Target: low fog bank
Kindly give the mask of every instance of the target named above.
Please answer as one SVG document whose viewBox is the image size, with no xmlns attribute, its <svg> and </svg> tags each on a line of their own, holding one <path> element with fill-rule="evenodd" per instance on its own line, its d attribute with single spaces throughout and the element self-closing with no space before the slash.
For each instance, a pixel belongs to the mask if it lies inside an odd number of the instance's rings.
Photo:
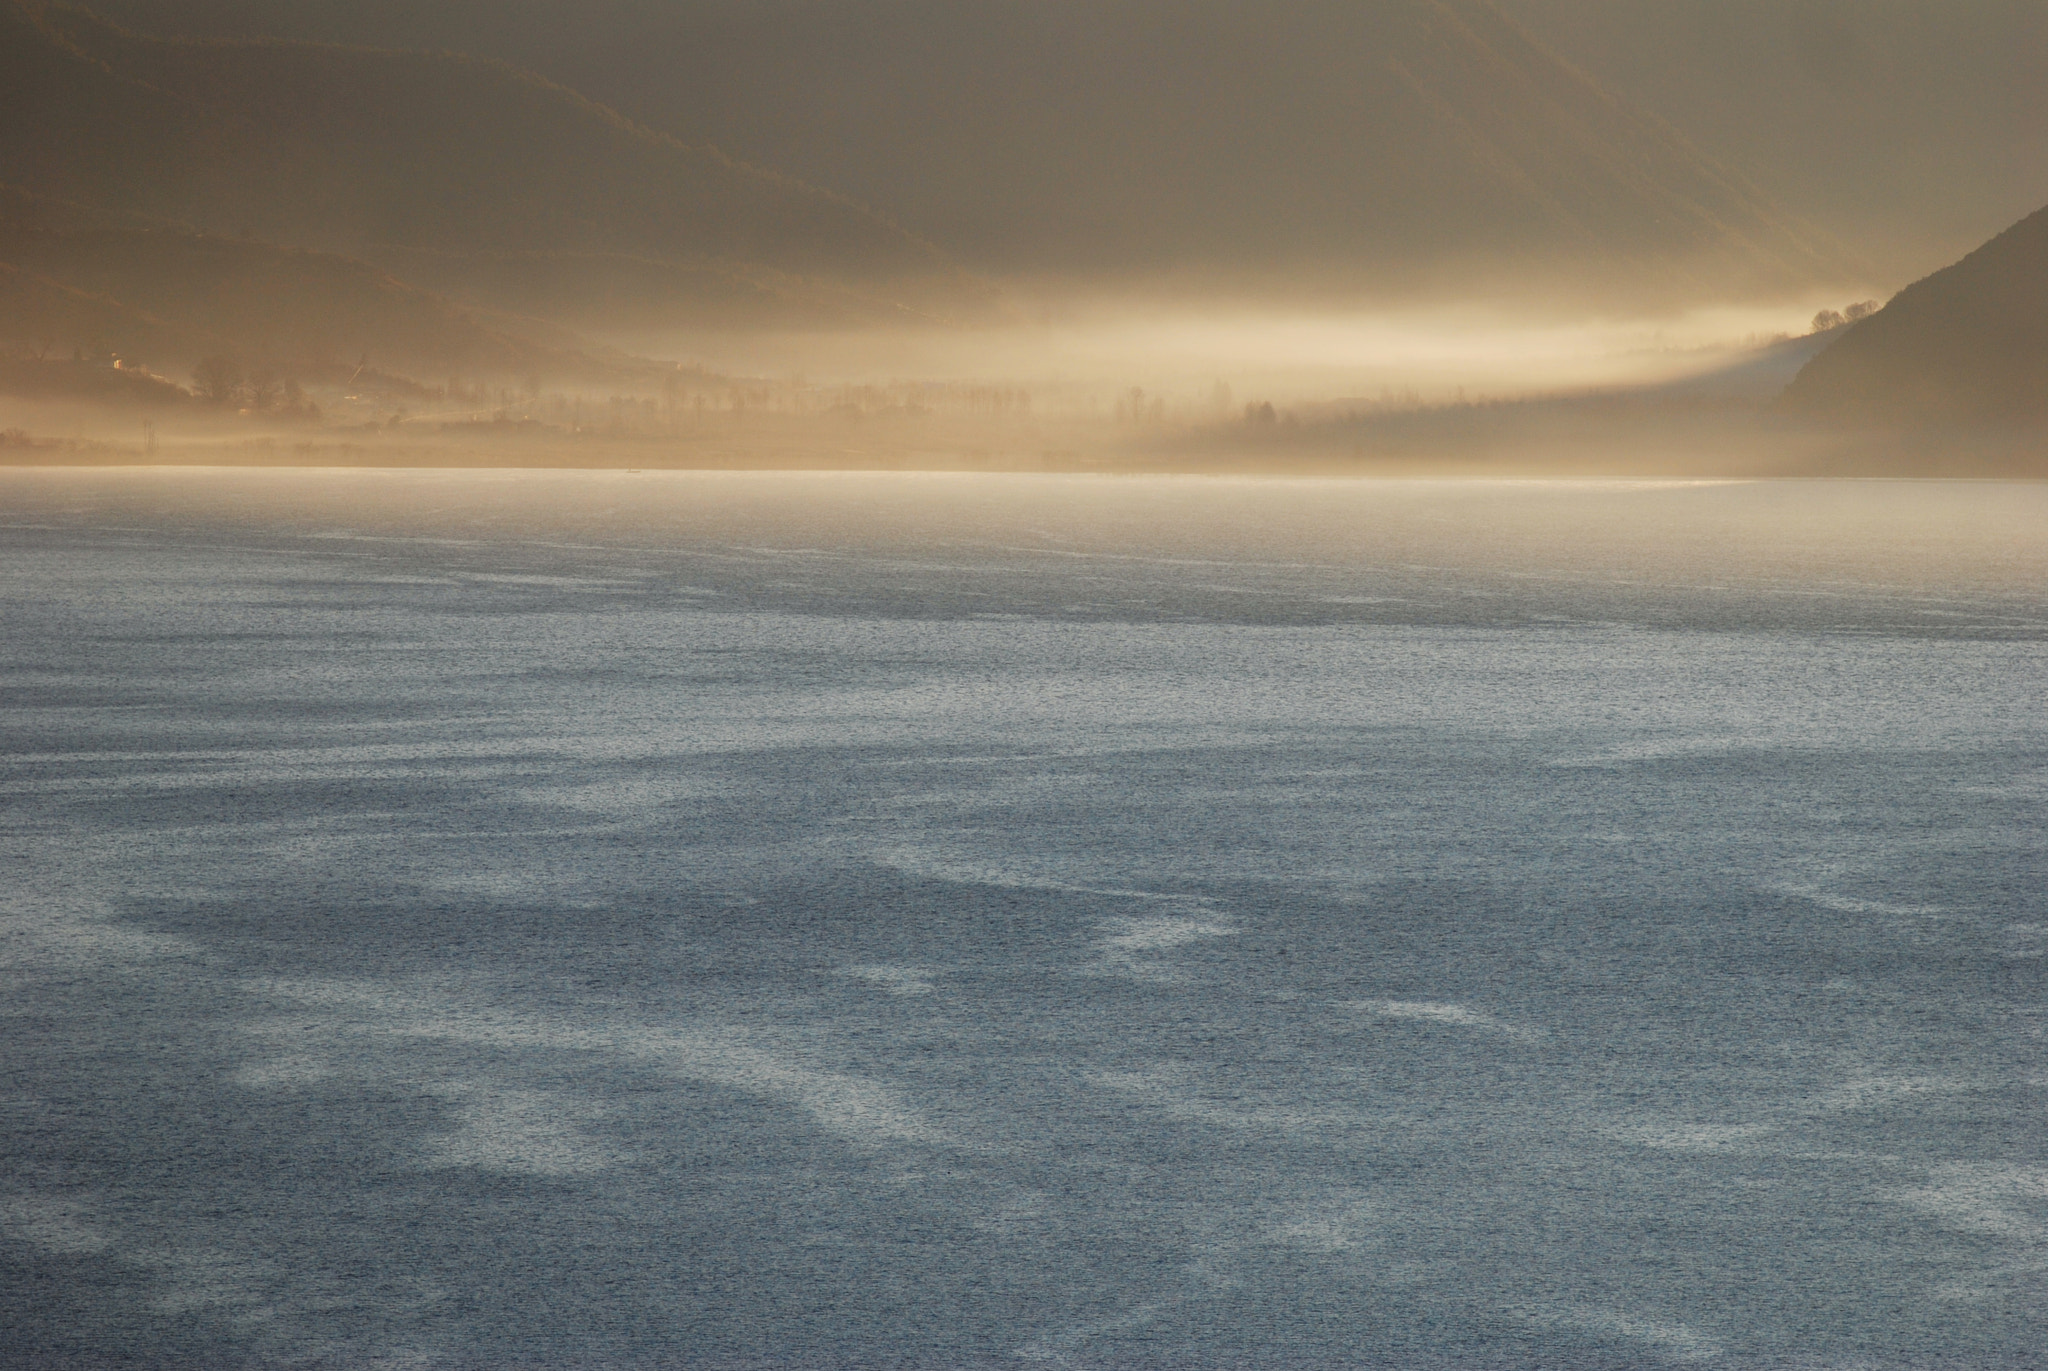
<svg viewBox="0 0 2048 1371">
<path fill-rule="evenodd" d="M 1811 360 L 1843 337 L 1874 302 L 1707 309 L 1655 318 L 1579 319 L 1467 307 L 1370 314 L 1180 307 L 1072 297 L 1043 304 L 1036 321 L 1003 327 L 618 333 L 594 347 L 583 369 L 480 368 L 427 379 L 361 361 L 311 368 L 224 352 L 164 370 L 113 352 L 0 357 L 0 463 L 91 464 L 1177 472 L 1447 475 L 2048 475 L 2033 429 L 1873 431 L 1785 412 L 1778 397 Z"/>
</svg>

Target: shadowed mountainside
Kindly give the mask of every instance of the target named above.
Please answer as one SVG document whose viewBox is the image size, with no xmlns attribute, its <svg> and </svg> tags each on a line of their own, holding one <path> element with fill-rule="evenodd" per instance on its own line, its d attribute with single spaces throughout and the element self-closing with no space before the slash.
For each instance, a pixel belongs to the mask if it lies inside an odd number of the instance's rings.
<svg viewBox="0 0 2048 1371">
<path fill-rule="evenodd" d="M 887 289 L 849 288 L 756 265 L 682 263 L 626 252 L 465 252 L 380 245 L 365 249 L 365 256 L 405 279 L 457 298 L 589 329 L 673 327 L 679 323 L 712 328 L 830 328 L 912 324 L 930 321 L 918 308 L 888 298 Z"/>
<path fill-rule="evenodd" d="M 1307 268 L 1395 281 L 1432 267 L 1434 286 L 1486 267 L 1496 283 L 1574 267 L 1624 289 L 1684 292 L 1797 286 L 1852 274 L 1840 251 L 1654 118 L 1616 99 L 1533 41 L 1488 0 L 1287 1 L 1251 7 L 1218 0 L 997 0 L 966 7 L 947 0 L 719 0 L 657 7 L 625 0 L 539 0 L 514 6 L 466 0 L 218 1 L 210 4 L 127 7 L 164 23 L 413 46 L 464 46 L 532 65 L 690 140 L 704 140 L 880 203 L 976 264 L 998 270 L 1112 272 L 1197 268 L 1285 274 Z"/>
<path fill-rule="evenodd" d="M 172 323 L 117 300 L 89 292 L 0 260 L 0 352 L 17 351 L 30 357 L 87 351 L 142 357 L 159 366 L 187 361 L 232 346 L 223 339 Z"/>
<path fill-rule="evenodd" d="M 1779 202 L 1850 240 L 1877 263 L 1872 280 L 1909 281 L 1957 257 L 2048 199 L 2048 80 L 2043 80 L 2043 55 L 2048 53 L 2048 4 L 2032 0 L 1497 0 L 1507 11 L 1608 89 L 1655 111 L 1707 150 L 1744 168 Z M 234 0 L 175 0 L 182 7 L 214 5 Z"/>
<path fill-rule="evenodd" d="M 206 232 L 361 254 L 377 247 L 468 253 L 622 254 L 700 271 L 734 263 L 944 300 L 970 284 L 933 248 L 877 214 L 840 197 L 652 132 L 558 85 L 499 63 L 445 53 L 407 53 L 284 42 L 186 42 L 140 37 L 75 10 L 31 0 L 0 0 L 0 179 L 88 205 L 183 222 Z"/>
<path fill-rule="evenodd" d="M 1956 263 L 1906 287 L 1881 310 L 1843 330 L 1840 337 L 1802 369 L 1780 403 L 1789 412 L 1834 421 L 1876 426 L 2029 423 L 2048 419 L 2048 208 L 2034 213 Z"/>
<path fill-rule="evenodd" d="M 482 318 L 442 297 L 401 282 L 374 266 L 342 255 L 211 236 L 170 226 L 132 227 L 133 219 L 95 215 L 88 208 L 0 186 L 0 341 L 28 351 L 113 353 L 168 371 L 181 371 L 208 354 L 231 354 L 251 362 L 309 374 L 369 355 L 384 365 L 431 375 L 448 371 L 560 375 L 594 368 L 578 338 L 535 320 Z"/>
</svg>

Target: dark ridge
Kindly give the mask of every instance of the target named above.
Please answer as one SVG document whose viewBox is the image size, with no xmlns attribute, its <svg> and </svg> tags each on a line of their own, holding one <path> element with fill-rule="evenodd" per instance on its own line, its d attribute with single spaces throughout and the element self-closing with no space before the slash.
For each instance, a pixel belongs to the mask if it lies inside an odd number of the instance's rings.
<svg viewBox="0 0 2048 1371">
<path fill-rule="evenodd" d="M 2025 218 L 1956 263 L 1906 287 L 1882 309 L 1847 328 L 1797 375 L 1779 402 L 1786 411 L 1833 423 L 1870 426 L 2005 425 L 2048 421 L 2048 208 Z"/>
</svg>

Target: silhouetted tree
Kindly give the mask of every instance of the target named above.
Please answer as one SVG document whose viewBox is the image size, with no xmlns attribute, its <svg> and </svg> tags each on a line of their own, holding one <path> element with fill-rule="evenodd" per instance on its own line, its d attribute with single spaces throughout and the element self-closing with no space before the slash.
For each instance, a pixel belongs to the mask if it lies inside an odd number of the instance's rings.
<svg viewBox="0 0 2048 1371">
<path fill-rule="evenodd" d="M 212 403 L 224 405 L 232 402 L 243 378 L 242 368 L 232 357 L 216 354 L 202 359 L 195 367 L 193 373 L 195 387 L 202 398 Z"/>
<path fill-rule="evenodd" d="M 1880 302 L 1873 299 L 1850 304 L 1843 310 L 1823 309 L 1814 316 L 1811 330 L 1815 333 L 1827 332 L 1853 324 L 1876 313 L 1882 306 Z"/>
</svg>

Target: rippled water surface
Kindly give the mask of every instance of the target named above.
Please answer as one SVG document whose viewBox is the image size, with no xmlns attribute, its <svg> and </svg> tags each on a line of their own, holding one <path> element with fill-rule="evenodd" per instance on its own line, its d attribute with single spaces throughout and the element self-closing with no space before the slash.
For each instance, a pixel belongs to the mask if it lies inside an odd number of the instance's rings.
<svg viewBox="0 0 2048 1371">
<path fill-rule="evenodd" d="M 44 471 L 0 472 L 0 1149 L 0 1364 L 53 1364 L 1644 1367 L 2034 1367 L 2048 1343 L 2048 834 L 2048 488 L 1997 484 L 1404 484 L 935 476 Z"/>
</svg>

